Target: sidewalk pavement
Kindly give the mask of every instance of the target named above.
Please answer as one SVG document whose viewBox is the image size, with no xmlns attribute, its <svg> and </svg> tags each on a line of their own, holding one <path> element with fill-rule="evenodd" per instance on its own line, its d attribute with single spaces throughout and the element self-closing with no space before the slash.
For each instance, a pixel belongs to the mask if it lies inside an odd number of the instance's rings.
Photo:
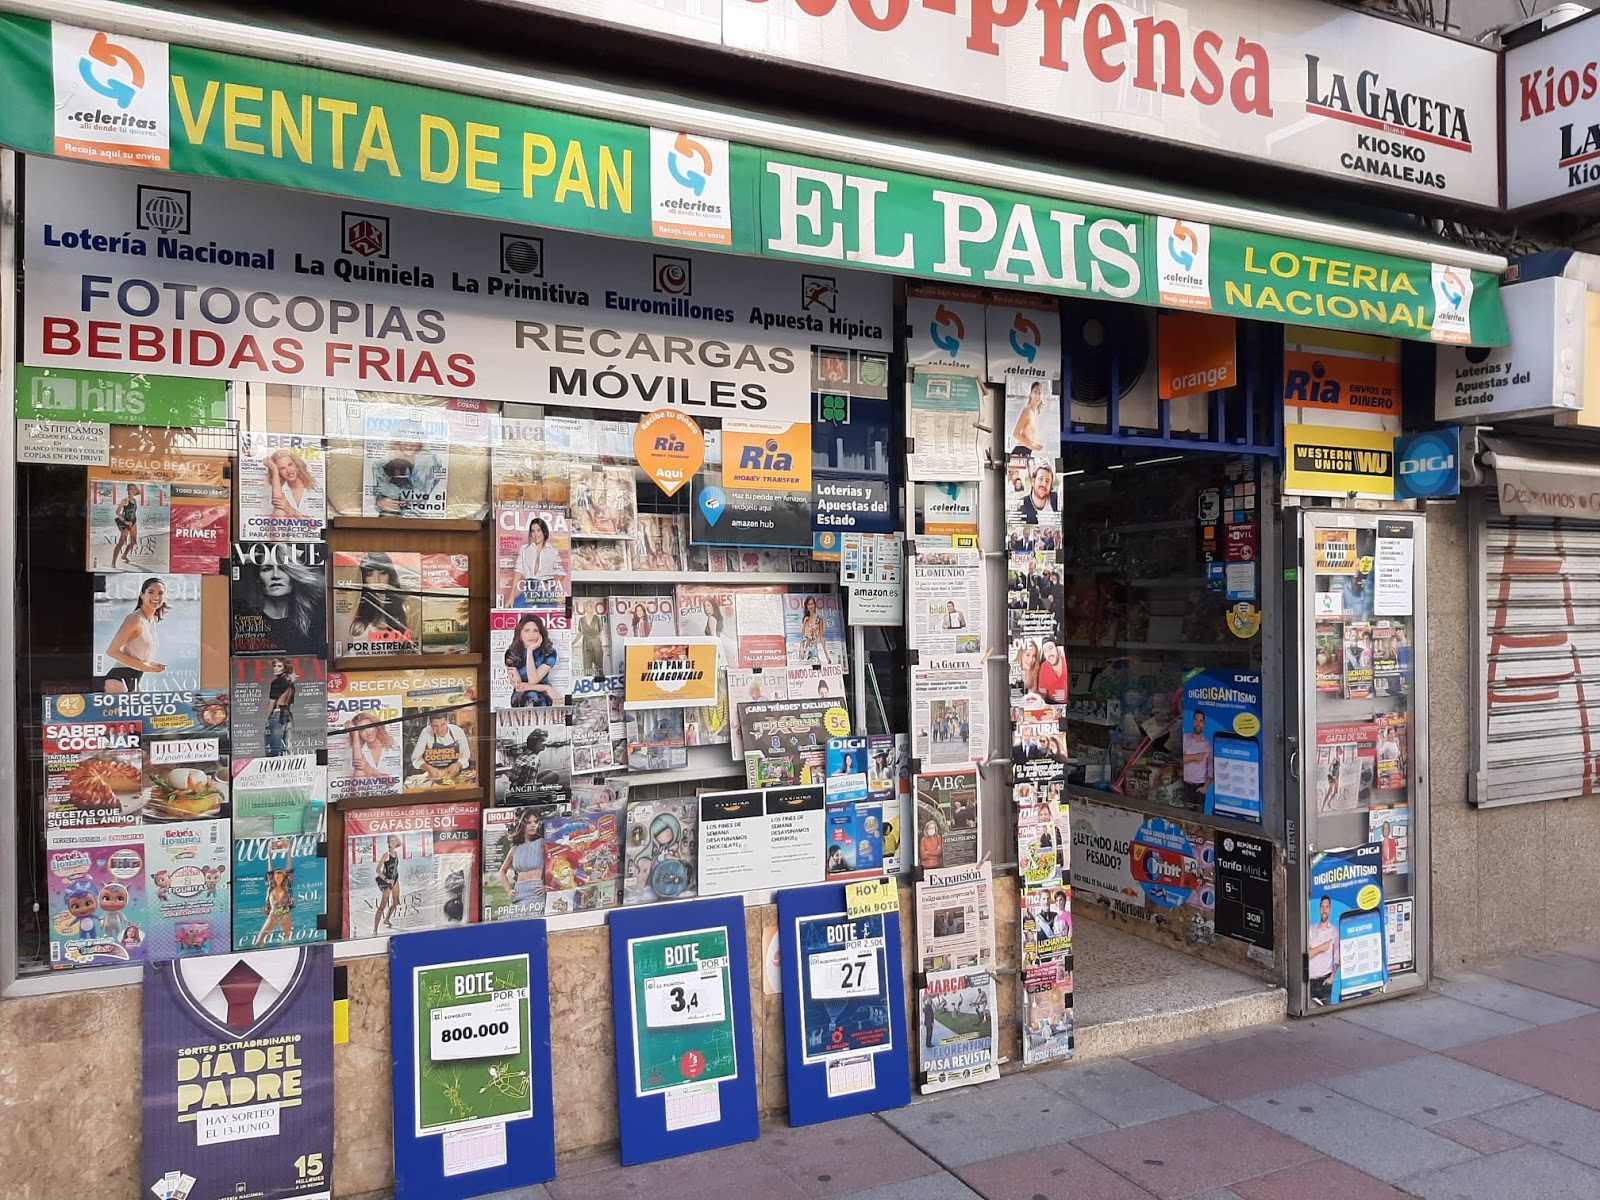
<svg viewBox="0 0 1600 1200">
<path fill-rule="evenodd" d="M 1137 1055 L 1027 1071 L 985 1085 L 942 1094 L 889 1113 L 795 1129 L 770 1121 L 757 1142 L 639 1167 L 621 1168 L 614 1154 L 562 1165 L 557 1181 L 513 1195 L 541 1200 L 1099 1200 L 1372 1200 L 1410 1196 L 1439 1200 L 1590 1200 L 1600 1197 L 1600 942 L 1506 961 L 1441 979 L 1425 994 L 1310 1020 L 1289 1022 Z"/>
</svg>

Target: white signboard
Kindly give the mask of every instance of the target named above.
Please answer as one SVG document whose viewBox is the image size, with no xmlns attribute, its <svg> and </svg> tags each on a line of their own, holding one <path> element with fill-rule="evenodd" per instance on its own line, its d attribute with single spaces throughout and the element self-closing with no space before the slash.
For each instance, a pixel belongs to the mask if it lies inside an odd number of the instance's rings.
<svg viewBox="0 0 1600 1200">
<path fill-rule="evenodd" d="M 815 274 L 808 266 L 501 224 L 240 184 L 196 179 L 152 187 L 147 173 L 39 160 L 30 164 L 24 361 L 37 365 L 503 400 L 525 400 L 635 412 L 675 406 L 693 414 L 810 422 L 812 344 L 889 350 L 892 279 L 884 275 L 837 273 L 824 303 L 804 283 Z"/>
<path fill-rule="evenodd" d="M 1480 421 L 1511 416 L 1530 416 L 1577 410 L 1583 407 L 1586 346 L 1586 288 L 1580 280 L 1549 278 L 1516 284 L 1501 290 L 1511 344 L 1493 348 L 1440 346 L 1435 371 L 1436 419 L 1442 422 Z"/>
<path fill-rule="evenodd" d="M 17 458 L 19 462 L 61 465 L 106 466 L 109 462 L 111 425 L 96 422 L 58 421 L 34 418 L 18 418 L 17 423 Z"/>
<path fill-rule="evenodd" d="M 1547 35 L 1507 51 L 1504 60 L 1504 122 L 1506 137 L 1506 204 L 1514 209 L 1586 191 L 1600 183 L 1600 20 L 1582 18 Z"/>
<path fill-rule="evenodd" d="M 1062 3 L 982 0 L 962 4 L 904 0 L 721 0 L 721 42 L 729 49 L 997 106 L 1371 184 L 1488 206 L 1498 205 L 1497 59 L 1494 51 L 1411 25 L 1308 0 L 1175 0 L 1156 5 L 1109 2 Z M 635 6 L 611 1 L 584 6 L 619 21 Z M 700 6 L 696 34 L 709 41 L 710 14 Z M 646 18 L 636 27 L 660 29 L 661 21 Z"/>
</svg>

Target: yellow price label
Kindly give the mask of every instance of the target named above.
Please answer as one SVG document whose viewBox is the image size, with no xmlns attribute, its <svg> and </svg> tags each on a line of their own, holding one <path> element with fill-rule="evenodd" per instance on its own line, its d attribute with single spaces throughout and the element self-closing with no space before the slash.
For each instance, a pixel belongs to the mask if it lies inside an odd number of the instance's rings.
<svg viewBox="0 0 1600 1200">
<path fill-rule="evenodd" d="M 897 913 L 899 909 L 898 889 L 894 881 L 886 877 L 870 880 L 865 880 L 846 884 L 847 916 L 852 919 Z"/>
<path fill-rule="evenodd" d="M 1360 889 L 1357 895 L 1357 906 L 1364 911 L 1371 911 L 1377 909 L 1382 901 L 1382 891 L 1378 886 L 1369 884 Z"/>
</svg>

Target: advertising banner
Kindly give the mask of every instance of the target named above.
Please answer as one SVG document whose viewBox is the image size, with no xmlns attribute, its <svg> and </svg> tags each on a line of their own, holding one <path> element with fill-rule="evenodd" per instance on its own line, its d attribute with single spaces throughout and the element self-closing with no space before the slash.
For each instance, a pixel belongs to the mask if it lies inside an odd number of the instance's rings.
<svg viewBox="0 0 1600 1200">
<path fill-rule="evenodd" d="M 450 931 L 404 934 L 391 940 L 390 953 L 396 1184 L 398 1200 L 456 1200 L 546 1181 L 555 1175 L 546 940 L 543 921 L 519 921 Z"/>
<path fill-rule="evenodd" d="M 1351 494 L 1391 500 L 1394 495 L 1394 456 L 1395 434 L 1347 427 L 1289 423 L 1284 430 L 1286 464 L 1284 490 L 1289 494 L 1343 497 Z"/>
<path fill-rule="evenodd" d="M 148 173 L 40 160 L 29 174 L 29 204 L 50 218 L 29 223 L 30 282 L 24 359 L 37 368 L 114 366 L 173 375 L 505 400 L 525 399 L 532 380 L 547 402 L 645 413 L 659 408 L 808 425 L 811 414 L 811 343 L 822 332 L 841 345 L 887 350 L 891 284 L 873 275 L 838 275 L 823 314 L 810 313 L 800 265 L 781 268 L 737 256 L 681 250 L 668 254 L 643 244 L 524 229 L 381 205 L 351 210 L 348 201 L 210 180 L 183 180 L 184 187 L 154 186 Z M 796 491 L 810 492 L 809 453 Z"/>
<path fill-rule="evenodd" d="M 1260 672 L 1195 671 L 1185 680 L 1183 703 L 1183 764 L 1185 785 L 1197 800 L 1202 799 L 1206 815 L 1218 814 L 1260 823 L 1263 813 L 1262 750 L 1260 738 L 1263 699 Z"/>
<path fill-rule="evenodd" d="M 1383 988 L 1387 985 L 1386 935 L 1381 878 L 1383 847 L 1380 841 L 1359 846 L 1319 853 L 1312 857 L 1310 883 L 1310 923 L 1308 933 L 1308 981 L 1312 1003 L 1330 1006 Z"/>
<path fill-rule="evenodd" d="M 220 1200 L 237 1195 L 271 1196 L 276 1200 L 322 1200 L 331 1195 L 334 1121 L 333 1042 L 333 952 L 327 945 L 177 959 L 147 964 L 143 992 L 143 1106 L 141 1194 L 190 1200 Z"/>
<path fill-rule="evenodd" d="M 719 638 L 713 637 L 675 639 L 625 639 L 624 708 L 630 710 L 702 706 L 716 704 Z"/>
<path fill-rule="evenodd" d="M 16 371 L 16 409 L 18 418 L 38 418 L 52 421 L 178 427 L 224 427 L 227 423 L 227 384 L 219 380 L 194 380 L 100 371 L 17 366 Z"/>
<path fill-rule="evenodd" d="M 490 231 L 489 263 L 460 268 L 488 296 L 517 300 L 561 276 L 545 273 L 546 240 L 528 227 L 596 233 L 674 248 L 699 245 L 963 283 L 1006 283 L 1038 292 L 1080 293 L 1415 338 L 1505 344 L 1494 277 L 1415 260 L 1210 227 L 1177 213 L 1147 216 L 762 150 L 675 130 L 654 130 L 401 83 L 0 16 L 0 41 L 15 89 L 0 119 L 0 141 L 29 153 L 140 167 L 151 208 L 144 220 L 96 227 L 107 238 L 189 234 L 187 188 L 161 184 L 171 177 L 263 183 L 356 202 L 349 228 L 365 247 L 388 241 L 376 202 L 508 222 Z M 1181 15 L 1127 22 L 1112 5 L 1096 3 L 1082 22 L 1020 7 L 1005 21 L 987 5 L 973 11 L 975 41 L 951 40 L 963 24 L 928 9 L 891 8 L 892 23 L 864 32 L 854 2 L 818 19 L 783 3 L 723 0 L 741 19 L 725 44 L 884 78 L 885 38 L 914 39 L 916 52 L 891 57 L 890 79 L 942 89 L 959 76 L 965 96 L 1006 104 L 1014 93 L 1045 97 L 1043 110 L 1199 146 L 1488 206 L 1497 203 L 1494 52 L 1354 12 L 1333 19 L 1311 1 L 1224 0 L 1204 24 L 1248 31 L 1236 38 Z M 838 275 L 806 274 L 778 319 L 786 327 L 854 341 L 863 315 L 838 304 Z M 1000 345 L 1003 367 L 1049 352 L 1014 315 Z M 660 300 L 683 299 L 694 273 L 683 254 L 662 254 Z M 415 274 L 435 268 L 408 256 L 385 265 Z M 1161 91 L 1161 120 L 1154 129 L 1143 93 Z M 203 236 L 230 251 L 235 227 Z"/>
<path fill-rule="evenodd" d="M 1485 48 L 1363 13 L 1330 14 L 1312 0 L 1224 0 L 1167 6 L 1158 19 L 1114 4 L 1039 6 L 986 3 L 971 6 L 819 4 L 806 0 L 721 0 L 724 46 L 746 53 L 1003 108 L 1148 137 L 1363 184 L 1494 207 L 1499 202 L 1496 56 Z"/>
<path fill-rule="evenodd" d="M 1574 201 L 1600 183 L 1600 102 L 1597 98 L 1597 59 L 1600 55 L 1600 21 L 1580 20 L 1564 24 L 1553 32 L 1507 50 L 1503 58 L 1506 204 L 1514 209 L 1562 199 Z"/>
</svg>

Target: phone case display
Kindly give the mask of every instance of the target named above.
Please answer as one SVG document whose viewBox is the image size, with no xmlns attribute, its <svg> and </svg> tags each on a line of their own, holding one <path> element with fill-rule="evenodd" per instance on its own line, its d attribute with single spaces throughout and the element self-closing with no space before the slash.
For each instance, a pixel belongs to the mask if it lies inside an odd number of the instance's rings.
<svg viewBox="0 0 1600 1200">
<path fill-rule="evenodd" d="M 146 957 L 145 833 L 137 828 L 53 831 L 46 839 L 46 873 L 50 918 L 50 966 L 57 969 L 142 962 Z"/>
<path fill-rule="evenodd" d="M 497 567 L 496 606 L 502 608 L 544 608 L 563 604 L 571 592 L 572 550 L 571 519 L 568 510 L 533 503 L 497 501 L 494 510 Z"/>
<path fill-rule="evenodd" d="M 101 691 L 114 693 L 144 691 L 196 691 L 201 685 L 201 575 L 108 574 L 95 577 L 93 607 L 93 674 L 102 682 Z"/>
<path fill-rule="evenodd" d="M 479 910 L 480 807 L 475 803 L 440 803 L 344 813 L 344 904 L 343 937 L 361 937 L 476 922 Z"/>
<path fill-rule="evenodd" d="M 250 838 L 236 837 L 233 843 L 233 948 L 241 950 L 278 947 L 327 940 L 326 921 L 328 891 L 325 829 L 299 834 Z"/>
<path fill-rule="evenodd" d="M 230 822 L 221 819 L 164 825 L 147 830 L 145 840 L 146 955 L 152 961 L 222 952 L 230 946 L 231 872 Z"/>
<path fill-rule="evenodd" d="M 327 747 L 327 661 L 304 656 L 272 656 L 268 657 L 234 657 L 231 661 L 232 748 L 234 759 L 281 756 L 288 754 L 320 754 Z"/>
<path fill-rule="evenodd" d="M 545 910 L 544 866 L 545 862 L 544 821 L 560 814 L 563 805 L 553 803 L 484 809 L 483 815 L 483 845 L 482 920 L 487 921 L 515 920 L 541 915 Z"/>
<path fill-rule="evenodd" d="M 233 545 L 231 601 L 233 655 L 286 655 L 322 658 L 327 656 L 327 627 L 328 549 L 324 543 L 238 542 Z"/>
<path fill-rule="evenodd" d="M 293 542 L 324 540 L 327 498 L 325 445 L 321 437 L 243 430 L 239 436 L 238 524 L 241 541 Z"/>
<path fill-rule="evenodd" d="M 386 655 L 414 655 L 422 652 L 422 556 L 418 553 L 371 551 L 336 551 L 333 563 L 333 600 L 334 656 L 339 657 L 378 657 Z"/>
</svg>

